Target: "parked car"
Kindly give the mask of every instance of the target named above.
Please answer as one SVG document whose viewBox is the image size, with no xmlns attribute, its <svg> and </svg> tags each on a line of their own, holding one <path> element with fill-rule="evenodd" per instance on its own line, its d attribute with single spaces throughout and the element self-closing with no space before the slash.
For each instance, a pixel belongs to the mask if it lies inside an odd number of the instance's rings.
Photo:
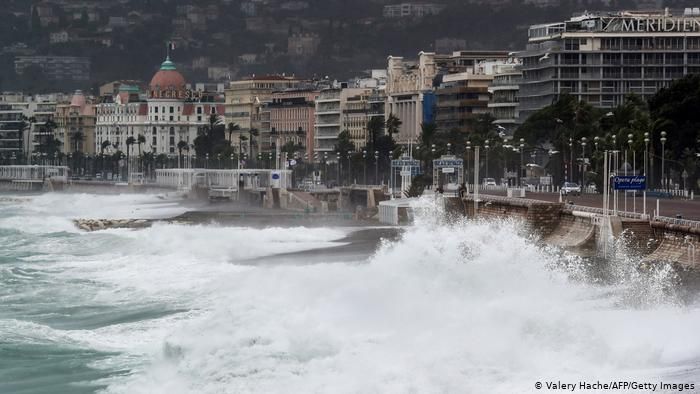
<svg viewBox="0 0 700 394">
<path fill-rule="evenodd" d="M 561 188 L 561 194 L 564 195 L 580 195 L 582 190 L 580 186 L 578 184 L 571 182 L 564 182 Z"/>
<path fill-rule="evenodd" d="M 484 186 L 497 186 L 496 182 L 494 178 L 484 178 L 483 182 Z"/>
</svg>

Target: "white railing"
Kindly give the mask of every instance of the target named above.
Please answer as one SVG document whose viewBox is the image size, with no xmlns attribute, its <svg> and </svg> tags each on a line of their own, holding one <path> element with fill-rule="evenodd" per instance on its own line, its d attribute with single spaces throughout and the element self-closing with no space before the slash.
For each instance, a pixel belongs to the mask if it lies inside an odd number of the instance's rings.
<svg viewBox="0 0 700 394">
<path fill-rule="evenodd" d="M 700 228 L 700 221 L 695 221 L 686 219 L 682 219 L 669 217 L 659 216 L 652 218 L 656 221 L 662 222 L 670 224 L 685 226 L 689 227 Z"/>
<path fill-rule="evenodd" d="M 61 166 L 50 166 L 28 165 L 12 165 L 10 166 L 0 166 L 0 180 L 38 180 L 51 179 L 65 182 L 68 178 L 69 167 Z"/>
<path fill-rule="evenodd" d="M 160 186 L 174 188 L 181 190 L 189 190 L 195 185 L 212 189 L 229 189 L 238 190 L 240 181 L 244 190 L 253 190 L 270 187 L 277 188 L 291 188 L 292 179 L 291 170 L 249 169 L 236 169 L 232 170 L 214 169 L 161 169 L 156 171 L 156 184 Z"/>
</svg>

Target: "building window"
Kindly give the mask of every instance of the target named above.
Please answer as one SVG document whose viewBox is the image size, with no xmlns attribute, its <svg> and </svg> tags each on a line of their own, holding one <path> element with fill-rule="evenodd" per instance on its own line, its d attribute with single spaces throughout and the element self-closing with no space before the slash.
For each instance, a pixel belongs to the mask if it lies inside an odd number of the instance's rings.
<svg viewBox="0 0 700 394">
<path fill-rule="evenodd" d="M 174 108 L 175 107 L 171 106 L 170 105 L 169 110 L 171 114 L 174 113 Z"/>
</svg>

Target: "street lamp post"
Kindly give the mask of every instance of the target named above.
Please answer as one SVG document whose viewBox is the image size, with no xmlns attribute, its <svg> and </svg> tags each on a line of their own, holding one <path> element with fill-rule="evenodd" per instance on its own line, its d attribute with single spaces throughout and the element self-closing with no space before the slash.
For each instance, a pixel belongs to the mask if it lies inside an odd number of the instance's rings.
<svg viewBox="0 0 700 394">
<path fill-rule="evenodd" d="M 367 161 L 366 163 L 367 151 L 365 150 L 362 151 L 363 163 L 363 184 L 366 185 L 367 185 L 366 179 Z"/>
<path fill-rule="evenodd" d="M 646 132 L 644 134 L 645 149 L 644 158 L 644 165 L 643 163 L 644 171 L 644 176 L 647 177 L 647 171 L 648 149 L 648 145 L 650 141 L 649 134 L 650 133 Z M 649 183 L 647 178 L 646 180 L 645 178 L 645 183 L 646 183 L 645 188 L 643 191 L 643 214 L 645 218 L 646 216 L 646 187 Z"/>
<path fill-rule="evenodd" d="M 585 148 L 587 144 L 587 140 L 588 141 L 586 137 L 582 137 L 581 140 L 582 149 L 581 168 L 581 184 L 582 191 L 585 186 L 585 179 L 586 165 Z"/>
<path fill-rule="evenodd" d="M 486 178 L 489 178 L 489 161 L 488 157 L 489 147 L 489 139 L 485 140 L 485 144 L 484 149 L 485 147 L 485 170 Z"/>
<path fill-rule="evenodd" d="M 572 171 L 573 165 L 573 138 L 569 137 L 569 141 L 570 161 L 567 170 L 567 181 L 572 181 L 573 179 L 573 169 Z"/>
<path fill-rule="evenodd" d="M 378 166 L 379 152 L 377 151 L 374 152 L 375 166 L 375 176 L 374 181 L 377 186 L 379 184 L 378 177 Z"/>
<path fill-rule="evenodd" d="M 636 176 L 636 155 L 634 150 L 632 146 L 633 142 L 633 134 L 629 133 L 631 134 L 628 134 L 628 144 L 629 148 L 632 152 L 633 169 L 633 173 L 634 174 L 631 174 Z M 637 213 L 636 212 L 636 192 L 634 192 L 633 195 L 633 212 Z M 625 198 L 626 200 L 627 195 L 627 191 L 626 190 Z"/>
<path fill-rule="evenodd" d="M 325 182 L 323 183 L 328 184 L 328 152 L 324 152 L 323 158 L 324 164 L 324 172 L 323 177 Z"/>
<path fill-rule="evenodd" d="M 469 182 L 469 154 L 471 150 L 471 142 L 467 140 L 465 150 L 465 166 L 466 183 L 468 186 Z"/>
<path fill-rule="evenodd" d="M 660 141 L 662 145 L 662 158 L 661 173 L 662 185 L 662 189 L 667 190 L 668 188 L 668 184 L 667 180 L 665 176 L 665 143 L 667 139 L 666 137 L 667 133 L 665 131 L 661 131 L 661 136 Z"/>
<path fill-rule="evenodd" d="M 347 153 L 348 167 L 347 172 L 348 170 L 348 185 L 350 185 L 352 184 L 352 180 L 351 161 L 351 157 L 352 151 L 348 150 Z"/>
<path fill-rule="evenodd" d="M 340 178 L 341 170 L 341 159 L 340 152 L 336 152 L 336 182 L 338 187 L 340 186 L 341 182 Z"/>
<path fill-rule="evenodd" d="M 520 138 L 519 142 L 520 142 L 519 146 L 520 158 L 520 165 L 518 171 L 518 186 L 522 186 L 522 180 L 521 178 L 524 166 L 523 149 L 524 151 L 524 138 Z"/>
</svg>

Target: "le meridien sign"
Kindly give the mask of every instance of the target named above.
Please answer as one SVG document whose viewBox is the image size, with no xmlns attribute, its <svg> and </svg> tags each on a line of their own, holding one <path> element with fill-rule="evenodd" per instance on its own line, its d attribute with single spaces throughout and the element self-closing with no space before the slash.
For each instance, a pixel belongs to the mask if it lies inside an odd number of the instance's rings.
<svg viewBox="0 0 700 394">
<path fill-rule="evenodd" d="M 655 18 L 618 18 L 610 20 L 604 31 L 619 32 L 700 32 L 700 18 L 675 17 L 659 17 Z"/>
</svg>

